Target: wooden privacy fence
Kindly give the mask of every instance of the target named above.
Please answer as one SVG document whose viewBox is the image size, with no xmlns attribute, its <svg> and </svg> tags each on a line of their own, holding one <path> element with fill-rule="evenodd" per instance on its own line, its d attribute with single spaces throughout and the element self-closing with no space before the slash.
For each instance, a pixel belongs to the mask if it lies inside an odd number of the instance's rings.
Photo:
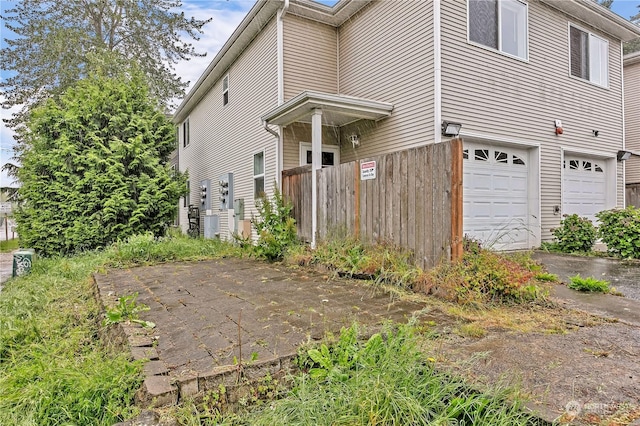
<svg viewBox="0 0 640 426">
<path fill-rule="evenodd" d="M 317 208 L 318 222 L 317 237 L 324 240 L 335 230 L 344 230 L 366 242 L 389 242 L 412 251 L 417 265 L 426 268 L 433 267 L 443 260 L 458 258 L 462 252 L 462 141 L 457 139 L 447 142 L 430 145 L 321 169 L 317 173 L 318 197 Z M 312 180 L 310 166 L 283 171 L 283 194 L 293 205 L 293 214 L 297 222 L 299 236 L 311 241 L 312 227 Z"/>
</svg>

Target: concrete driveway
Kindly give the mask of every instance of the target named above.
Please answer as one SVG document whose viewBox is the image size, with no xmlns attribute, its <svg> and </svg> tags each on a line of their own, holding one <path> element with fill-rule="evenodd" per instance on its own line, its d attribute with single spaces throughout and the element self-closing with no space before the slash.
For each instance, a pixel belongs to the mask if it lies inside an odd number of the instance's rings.
<svg viewBox="0 0 640 426">
<path fill-rule="evenodd" d="M 565 283 L 570 282 L 570 277 L 579 274 L 583 277 L 593 276 L 598 279 L 607 280 L 618 292 L 622 293 L 624 297 L 595 293 L 587 293 L 575 291 L 563 286 L 555 286 L 553 295 L 568 307 L 575 308 L 595 314 L 614 319 L 640 328 L 640 261 L 624 261 L 606 258 L 566 255 L 537 251 L 532 257 L 542 263 L 548 271 L 557 275 Z"/>
</svg>

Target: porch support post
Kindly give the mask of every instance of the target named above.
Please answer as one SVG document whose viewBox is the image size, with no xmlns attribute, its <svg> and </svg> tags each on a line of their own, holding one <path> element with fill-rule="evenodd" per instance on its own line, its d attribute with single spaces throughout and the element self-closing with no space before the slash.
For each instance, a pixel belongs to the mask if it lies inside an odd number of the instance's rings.
<svg viewBox="0 0 640 426">
<path fill-rule="evenodd" d="M 322 167 L 322 159 L 321 155 L 322 151 L 322 109 L 314 109 L 311 119 L 312 121 L 312 233 L 311 248 L 316 249 L 316 242 L 318 226 L 317 219 L 318 221 L 317 207 L 318 193 L 317 174 L 317 170 Z"/>
</svg>

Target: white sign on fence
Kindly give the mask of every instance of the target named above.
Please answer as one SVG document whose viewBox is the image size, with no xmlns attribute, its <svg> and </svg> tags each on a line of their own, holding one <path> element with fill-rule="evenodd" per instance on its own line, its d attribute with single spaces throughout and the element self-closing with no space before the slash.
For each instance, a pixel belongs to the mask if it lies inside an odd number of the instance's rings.
<svg viewBox="0 0 640 426">
<path fill-rule="evenodd" d="M 11 214 L 12 210 L 12 203 L 8 202 L 0 202 L 0 214 Z"/>
<path fill-rule="evenodd" d="M 369 162 L 364 162 L 360 164 L 361 170 L 361 180 L 367 180 L 376 179 L 376 161 L 367 161 Z"/>
</svg>

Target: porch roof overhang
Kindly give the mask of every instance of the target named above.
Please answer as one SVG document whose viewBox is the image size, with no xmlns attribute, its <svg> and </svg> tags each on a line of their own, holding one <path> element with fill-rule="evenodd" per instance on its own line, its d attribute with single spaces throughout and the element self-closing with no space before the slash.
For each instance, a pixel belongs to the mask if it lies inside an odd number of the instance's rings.
<svg viewBox="0 0 640 426">
<path fill-rule="evenodd" d="M 266 113 L 261 118 L 264 123 L 268 124 L 285 126 L 297 122 L 311 122 L 311 117 L 315 110 L 322 110 L 322 124 L 329 126 L 342 126 L 362 119 L 375 121 L 391 116 L 394 104 L 366 99 L 327 93 L 309 91 L 305 91 L 290 100 Z"/>
</svg>

